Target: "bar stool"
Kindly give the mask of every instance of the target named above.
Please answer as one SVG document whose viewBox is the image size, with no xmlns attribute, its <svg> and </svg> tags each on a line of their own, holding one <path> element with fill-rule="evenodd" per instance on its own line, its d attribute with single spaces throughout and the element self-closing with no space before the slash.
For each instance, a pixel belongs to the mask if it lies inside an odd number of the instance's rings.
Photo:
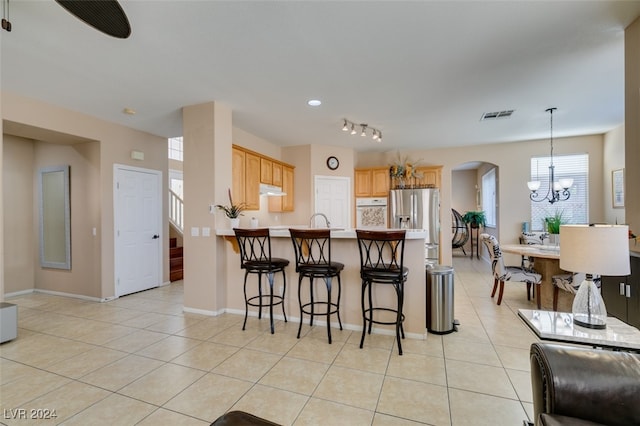
<svg viewBox="0 0 640 426">
<path fill-rule="evenodd" d="M 401 339 L 405 337 L 402 323 L 405 317 L 403 313 L 404 291 L 404 286 L 409 270 L 403 264 L 406 230 L 381 231 L 365 230 L 356 230 L 360 259 L 360 273 L 362 281 L 362 291 L 361 300 L 363 320 L 363 327 L 360 348 L 364 346 L 365 330 L 371 335 L 372 323 L 378 324 L 395 325 L 399 355 L 402 355 Z M 371 286 L 375 284 L 392 285 L 397 295 L 396 308 L 388 307 L 373 306 Z M 395 313 L 394 321 L 378 319 L 374 319 L 374 312 L 386 312 Z"/>
<path fill-rule="evenodd" d="M 300 323 L 297 336 L 299 339 L 303 322 L 303 314 L 310 315 L 310 326 L 313 326 L 314 315 L 321 315 L 326 316 L 328 340 L 330 345 L 332 341 L 330 319 L 332 314 L 336 314 L 341 331 L 342 329 L 339 308 L 341 292 L 341 284 L 340 273 L 344 268 L 344 264 L 331 261 L 331 241 L 329 229 L 317 229 L 305 230 L 289 229 L 294 248 L 296 263 L 296 271 L 299 275 L 298 289 L 300 312 Z M 326 301 L 315 300 L 313 283 L 315 278 L 323 278 L 327 291 Z M 303 279 L 309 277 L 309 302 L 303 303 L 301 292 Z M 332 302 L 332 281 L 335 276 L 337 280 L 337 300 Z"/>
<path fill-rule="evenodd" d="M 290 262 L 286 259 L 271 257 L 271 248 L 269 228 L 255 229 L 245 229 L 233 228 L 240 251 L 241 268 L 245 270 L 244 282 L 245 316 L 242 330 L 245 330 L 248 314 L 249 306 L 259 307 L 258 319 L 262 319 L 262 307 L 269 307 L 271 335 L 274 333 L 273 310 L 274 305 L 282 305 L 284 321 L 287 322 L 284 304 L 284 299 L 286 292 L 286 279 L 285 268 Z M 247 297 L 247 278 L 250 273 L 258 275 L 258 295 Z M 274 276 L 276 272 L 282 272 L 283 278 L 283 288 L 282 295 L 274 295 Z M 269 295 L 262 295 L 262 274 L 267 274 L 269 289 Z"/>
</svg>

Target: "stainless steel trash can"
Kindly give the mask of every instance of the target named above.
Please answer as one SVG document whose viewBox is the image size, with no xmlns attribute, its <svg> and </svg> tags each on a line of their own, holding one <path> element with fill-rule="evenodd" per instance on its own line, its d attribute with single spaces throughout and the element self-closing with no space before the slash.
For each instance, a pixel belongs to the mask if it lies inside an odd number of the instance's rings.
<svg viewBox="0 0 640 426">
<path fill-rule="evenodd" d="M 435 334 L 445 334 L 456 331 L 457 322 L 454 318 L 454 270 L 451 266 L 435 265 L 431 265 L 426 268 L 427 280 L 427 308 L 426 319 L 428 331 Z"/>
</svg>

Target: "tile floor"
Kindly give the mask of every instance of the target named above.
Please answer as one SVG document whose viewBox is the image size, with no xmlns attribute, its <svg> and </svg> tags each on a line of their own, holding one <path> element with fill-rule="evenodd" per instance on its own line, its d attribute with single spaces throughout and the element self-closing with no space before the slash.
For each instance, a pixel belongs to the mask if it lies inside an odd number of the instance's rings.
<svg viewBox="0 0 640 426">
<path fill-rule="evenodd" d="M 278 321 L 275 335 L 268 333 L 268 319 L 249 318 L 246 332 L 241 330 L 242 316 L 228 314 L 212 317 L 182 313 L 183 288 L 181 282 L 103 303 L 98 303 L 38 293 L 15 297 L 7 301 L 19 305 L 19 339 L 0 345 L 0 423 L 9 425 L 46 424 L 83 425 L 206 425 L 228 410 L 244 410 L 285 425 L 519 425 L 532 414 L 528 348 L 537 339 L 516 315 L 518 308 L 534 306 L 526 300 L 524 284 L 507 284 L 502 307 L 489 297 L 492 279 L 486 262 L 455 256 L 455 313 L 461 324 L 458 332 L 442 336 L 430 334 L 426 340 L 404 340 L 404 356 L 398 356 L 393 336 L 373 335 L 365 340 L 365 349 L 358 349 L 360 332 L 333 330 L 334 344 L 327 344 L 325 327 L 303 328 L 304 336 L 296 340 L 297 323 Z M 44 415 L 55 409 L 56 419 L 30 419 L 32 413 Z"/>
</svg>

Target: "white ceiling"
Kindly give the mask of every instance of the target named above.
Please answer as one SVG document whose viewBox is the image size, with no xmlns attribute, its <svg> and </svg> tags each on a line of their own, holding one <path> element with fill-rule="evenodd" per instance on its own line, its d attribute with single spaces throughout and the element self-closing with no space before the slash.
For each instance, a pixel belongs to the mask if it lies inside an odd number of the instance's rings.
<svg viewBox="0 0 640 426">
<path fill-rule="evenodd" d="M 85 25 L 52 0 L 11 0 L 10 7 L 11 33 L 1 31 L 1 88 L 165 137 L 181 136 L 181 110 L 183 106 L 213 101 L 224 103 L 233 110 L 234 125 L 279 145 L 319 144 L 347 146 L 359 150 L 419 149 L 548 138 L 549 118 L 546 108 L 558 107 L 554 117 L 554 137 L 607 132 L 624 122 L 624 28 L 640 15 L 640 1 L 198 1 L 175 0 L 120 1 L 132 26 L 132 36 L 125 40 L 111 38 Z M 383 143 L 342 133 L 342 118 L 376 127 L 383 132 Z M 511 119 L 480 122 L 483 112 L 515 109 Z M 313 97 L 322 100 L 322 106 L 311 108 L 305 103 Z M 121 112 L 126 106 L 138 112 L 132 117 Z"/>
</svg>

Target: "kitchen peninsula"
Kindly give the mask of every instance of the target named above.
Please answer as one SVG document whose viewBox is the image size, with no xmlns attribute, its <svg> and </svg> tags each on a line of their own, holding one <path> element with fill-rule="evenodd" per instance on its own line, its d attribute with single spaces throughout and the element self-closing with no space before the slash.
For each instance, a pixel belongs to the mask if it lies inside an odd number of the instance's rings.
<svg viewBox="0 0 640 426">
<path fill-rule="evenodd" d="M 408 279 L 405 285 L 404 315 L 405 315 L 404 329 L 407 338 L 425 339 L 426 333 L 426 302 L 425 241 L 428 231 L 420 230 L 407 230 L 404 263 L 409 269 Z M 360 265 L 359 254 L 355 230 L 331 230 L 332 260 L 344 263 L 345 267 L 341 274 L 342 284 L 342 292 L 340 304 L 340 313 L 344 329 L 361 331 L 362 327 Z M 216 233 L 226 246 L 223 252 L 226 269 L 226 311 L 244 315 L 245 309 L 243 290 L 244 271 L 240 269 L 240 262 L 233 229 L 218 229 Z M 286 269 L 287 287 L 284 304 L 288 321 L 299 322 L 299 310 L 297 289 L 298 275 L 295 271 L 294 251 L 288 228 L 309 228 L 305 226 L 278 226 L 270 228 L 272 256 L 289 259 L 291 263 Z M 396 296 L 391 286 L 376 286 L 373 293 L 376 300 L 383 303 L 388 300 L 390 305 L 394 305 Z M 372 332 L 395 335 L 394 327 L 377 325 Z M 282 275 L 277 273 L 274 291 L 279 293 L 282 285 Z M 282 319 L 281 311 L 277 309 L 273 311 L 275 318 Z M 316 319 L 314 326 L 323 324 Z M 317 285 L 324 285 L 321 280 L 317 280 Z M 258 315 L 254 310 L 253 315 Z"/>
</svg>

